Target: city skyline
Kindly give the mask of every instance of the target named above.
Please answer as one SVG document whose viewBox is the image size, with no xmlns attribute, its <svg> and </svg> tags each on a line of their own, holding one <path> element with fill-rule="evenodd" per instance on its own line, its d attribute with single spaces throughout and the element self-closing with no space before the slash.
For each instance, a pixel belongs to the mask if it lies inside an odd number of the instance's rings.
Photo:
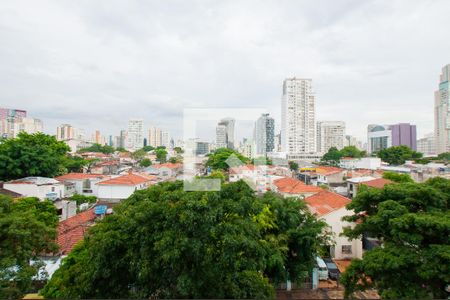
<svg viewBox="0 0 450 300">
<path fill-rule="evenodd" d="M 447 63 L 450 44 L 434 33 L 437 28 L 444 28 L 449 3 L 445 1 L 426 1 L 414 4 L 398 1 L 381 4 L 373 1 L 339 1 L 328 6 L 326 11 L 321 10 L 319 5 L 293 2 L 282 5 L 274 1 L 259 5 L 216 2 L 206 7 L 200 3 L 180 4 L 180 10 L 168 12 L 168 4 L 137 6 L 111 1 L 107 7 L 95 3 L 76 4 L 53 2 L 23 5 L 19 2 L 3 3 L 0 11 L 5 17 L 0 20 L 0 35 L 6 47 L 0 47 L 0 62 L 3 68 L 0 91 L 2 107 L 28 109 L 34 117 L 44 121 L 45 132 L 52 133 L 54 128 L 65 123 L 114 135 L 126 126 L 126 119 L 137 118 L 169 130 L 175 138 L 180 137 L 182 109 L 190 107 L 266 107 L 279 125 L 280 115 L 279 107 L 280 85 L 284 79 L 294 76 L 312 78 L 316 89 L 317 120 L 342 120 L 346 122 L 347 133 L 364 140 L 366 124 L 408 122 L 417 124 L 419 138 L 433 131 L 433 96 L 441 67 Z M 56 23 L 65 30 L 55 33 L 53 29 Z"/>
</svg>

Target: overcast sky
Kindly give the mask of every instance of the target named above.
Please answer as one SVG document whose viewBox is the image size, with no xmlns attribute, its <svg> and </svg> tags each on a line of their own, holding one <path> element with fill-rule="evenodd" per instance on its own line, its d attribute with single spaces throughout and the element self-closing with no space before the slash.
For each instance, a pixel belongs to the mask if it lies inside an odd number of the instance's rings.
<svg viewBox="0 0 450 300">
<path fill-rule="evenodd" d="M 271 112 L 279 124 L 282 81 L 288 76 L 312 78 L 316 96 L 317 120 L 344 120 L 347 125 L 347 133 L 365 139 L 367 124 L 409 122 L 417 124 L 419 137 L 433 130 L 433 94 L 437 87 L 441 68 L 450 61 L 450 0 L 412 1 L 371 1 L 367 0 L 317 1 L 114 1 L 110 0 L 98 1 L 0 1 L 0 106 L 27 110 L 29 115 L 43 120 L 46 132 L 54 134 L 57 125 L 66 122 L 90 132 L 98 128 L 105 134 L 117 135 L 120 129 L 126 129 L 128 118 L 144 118 L 146 127 L 154 125 L 169 129 L 175 137 L 182 137 L 182 108 L 262 107 Z"/>
</svg>

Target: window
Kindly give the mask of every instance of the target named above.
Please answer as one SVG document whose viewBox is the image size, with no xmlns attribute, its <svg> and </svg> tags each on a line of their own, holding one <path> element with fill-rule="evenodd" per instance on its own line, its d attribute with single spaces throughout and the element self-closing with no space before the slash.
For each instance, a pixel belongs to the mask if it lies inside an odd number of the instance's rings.
<svg viewBox="0 0 450 300">
<path fill-rule="evenodd" d="M 345 254 L 352 254 L 352 246 L 350 245 L 342 245 L 342 253 Z"/>
<path fill-rule="evenodd" d="M 51 187 L 51 191 L 54 192 L 55 192 L 55 187 Z"/>
</svg>

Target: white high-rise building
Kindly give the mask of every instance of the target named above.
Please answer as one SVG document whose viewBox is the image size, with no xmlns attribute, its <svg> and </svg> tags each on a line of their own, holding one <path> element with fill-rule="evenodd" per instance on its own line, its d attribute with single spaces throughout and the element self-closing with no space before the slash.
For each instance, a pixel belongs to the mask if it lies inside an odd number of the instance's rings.
<svg viewBox="0 0 450 300">
<path fill-rule="evenodd" d="M 216 128 L 216 148 L 227 148 L 227 129 L 226 125 L 219 124 Z"/>
<path fill-rule="evenodd" d="M 23 118 L 19 121 L 15 121 L 13 127 L 13 138 L 17 137 L 20 132 L 25 132 L 31 134 L 37 133 L 39 132 L 43 132 L 43 123 L 40 119 L 25 117 L 27 118 Z"/>
<path fill-rule="evenodd" d="M 216 144 L 217 148 L 228 148 L 233 149 L 235 148 L 234 141 L 234 130 L 235 120 L 231 118 L 225 118 L 220 120 L 216 128 Z"/>
<path fill-rule="evenodd" d="M 141 119 L 130 119 L 128 124 L 127 137 L 127 149 L 131 151 L 135 151 L 140 149 L 143 148 L 144 143 L 143 140 L 143 120 Z"/>
<path fill-rule="evenodd" d="M 293 77 L 284 80 L 281 113 L 281 135 L 282 151 L 288 154 L 303 154 L 316 153 L 316 134 L 315 111 L 315 97 L 313 92 L 311 79 L 302 79 Z"/>
<path fill-rule="evenodd" d="M 435 138 L 434 133 L 428 133 L 430 134 L 426 134 L 423 138 L 417 140 L 417 151 L 421 153 L 426 157 L 427 156 L 432 156 L 436 154 L 435 142 Z"/>
<path fill-rule="evenodd" d="M 56 136 L 57 140 L 61 141 L 73 139 L 82 140 L 84 139 L 84 132 L 80 129 L 76 128 L 69 124 L 61 124 L 61 125 L 57 127 L 57 132 Z"/>
<path fill-rule="evenodd" d="M 435 131 L 434 131 L 436 147 L 436 154 L 438 154 L 446 152 L 450 152 L 450 87 L 449 83 L 450 73 L 450 63 L 442 68 L 442 73 L 440 77 L 439 89 L 435 93 L 434 115 L 435 125 Z"/>
<path fill-rule="evenodd" d="M 339 150 L 344 147 L 345 131 L 345 122 L 341 121 L 321 121 L 317 123 L 317 151 L 321 153 L 326 153 L 331 147 L 335 147 Z"/>
<path fill-rule="evenodd" d="M 167 149 L 171 148 L 170 141 L 170 135 L 168 131 L 162 130 L 161 133 L 161 145 L 165 147 Z"/>
<path fill-rule="evenodd" d="M 162 146 L 162 130 L 159 128 L 151 126 L 148 132 L 148 144 L 153 147 L 157 147 Z"/>
</svg>

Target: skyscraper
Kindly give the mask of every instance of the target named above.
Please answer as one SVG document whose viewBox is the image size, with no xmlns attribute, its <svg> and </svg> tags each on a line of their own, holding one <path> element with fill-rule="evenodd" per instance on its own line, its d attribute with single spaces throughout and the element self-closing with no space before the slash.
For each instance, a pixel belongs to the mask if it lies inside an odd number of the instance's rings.
<svg viewBox="0 0 450 300">
<path fill-rule="evenodd" d="M 162 146 L 162 130 L 159 128 L 151 126 L 148 132 L 148 144 L 153 147 L 157 147 Z"/>
<path fill-rule="evenodd" d="M 75 137 L 75 128 L 73 127 L 69 124 L 61 124 L 61 125 L 57 127 L 57 132 L 56 136 L 57 140 L 62 141 L 72 139 L 76 138 Z"/>
<path fill-rule="evenodd" d="M 442 68 L 442 73 L 440 77 L 439 89 L 435 93 L 434 114 L 435 128 L 435 132 L 436 154 L 438 154 L 446 152 L 450 152 L 450 88 L 449 84 L 450 72 L 450 63 Z"/>
<path fill-rule="evenodd" d="M 270 114 L 262 114 L 257 120 L 255 126 L 254 136 L 255 144 L 255 149 L 256 155 L 265 155 L 269 152 L 274 152 L 274 119 L 268 116 Z"/>
<path fill-rule="evenodd" d="M 161 133 L 161 145 L 168 149 L 170 148 L 170 135 L 168 131 L 164 130 L 162 130 Z"/>
<path fill-rule="evenodd" d="M 326 153 L 331 147 L 335 147 L 339 150 L 344 147 L 345 131 L 345 122 L 341 121 L 321 121 L 317 123 L 317 151 L 321 153 Z"/>
<path fill-rule="evenodd" d="M 220 120 L 216 128 L 216 147 L 219 148 L 225 147 L 227 148 L 234 149 L 235 145 L 234 144 L 234 130 L 235 120 L 231 118 L 225 118 Z"/>
<path fill-rule="evenodd" d="M 311 79 L 294 78 L 285 79 L 283 85 L 283 92 L 281 110 L 281 135 L 282 151 L 292 154 L 312 153 L 316 153 L 316 134 L 315 111 L 315 97 L 313 92 Z"/>
<path fill-rule="evenodd" d="M 143 120 L 141 119 L 130 119 L 128 124 L 127 137 L 127 149 L 131 151 L 135 151 L 139 149 L 143 148 Z"/>
</svg>

